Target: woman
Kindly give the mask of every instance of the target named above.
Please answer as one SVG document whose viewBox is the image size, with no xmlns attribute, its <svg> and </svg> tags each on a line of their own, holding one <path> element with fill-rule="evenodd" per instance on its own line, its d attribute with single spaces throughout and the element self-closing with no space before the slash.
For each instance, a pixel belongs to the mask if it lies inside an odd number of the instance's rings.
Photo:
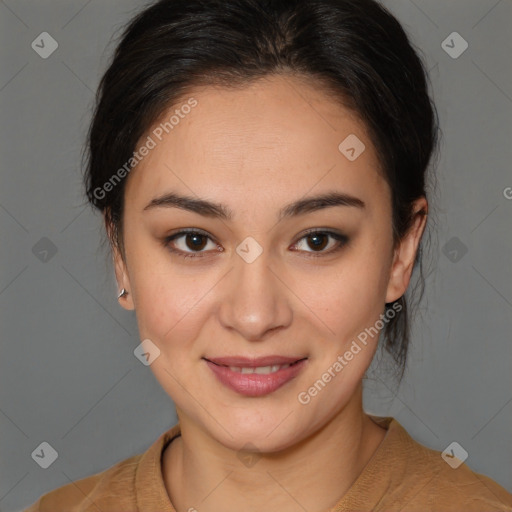
<svg viewBox="0 0 512 512">
<path fill-rule="evenodd" d="M 100 86 L 97 106 L 90 130 L 86 184 L 89 201 L 102 212 L 112 249 L 121 307 L 135 311 L 142 342 L 136 353 L 151 369 L 176 406 L 179 423 L 161 436 L 146 452 L 123 461 L 105 471 L 50 492 L 27 510 L 32 511 L 227 511 L 511 510 L 512 495 L 489 478 L 472 472 L 453 449 L 444 456 L 415 442 L 395 419 L 369 417 L 362 407 L 362 380 L 378 347 L 379 336 L 403 373 L 409 340 L 406 293 L 414 266 L 421 264 L 420 248 L 427 221 L 427 169 L 439 137 L 435 109 L 429 97 L 425 69 L 398 21 L 374 0 L 161 0 L 147 8 L 129 24 Z"/>
</svg>

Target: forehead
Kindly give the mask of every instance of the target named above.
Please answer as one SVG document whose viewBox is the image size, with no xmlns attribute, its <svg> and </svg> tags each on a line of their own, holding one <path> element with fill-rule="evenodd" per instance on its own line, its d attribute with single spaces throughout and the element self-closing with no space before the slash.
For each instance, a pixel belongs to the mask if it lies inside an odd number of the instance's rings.
<svg viewBox="0 0 512 512">
<path fill-rule="evenodd" d="M 229 196 L 233 209 L 237 208 L 236 197 L 241 208 L 249 200 L 272 196 L 279 202 L 279 197 L 302 196 L 315 187 L 315 192 L 336 188 L 355 195 L 365 195 L 382 189 L 386 185 L 379 171 L 379 162 L 365 126 L 354 113 L 317 87 L 314 82 L 290 76 L 273 76 L 259 80 L 241 88 L 199 87 L 176 103 L 161 116 L 141 139 L 139 145 L 151 138 L 153 147 L 130 174 L 125 192 L 127 200 L 141 205 L 151 200 L 156 194 L 176 189 L 200 196 Z M 355 147 L 356 155 L 365 148 L 355 160 L 347 158 L 347 146 Z"/>
</svg>

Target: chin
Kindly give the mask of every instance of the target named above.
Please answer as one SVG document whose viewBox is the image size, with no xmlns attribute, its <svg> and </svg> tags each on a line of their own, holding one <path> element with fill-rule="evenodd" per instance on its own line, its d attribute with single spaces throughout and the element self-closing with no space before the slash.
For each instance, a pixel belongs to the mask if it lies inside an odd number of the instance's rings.
<svg viewBox="0 0 512 512">
<path fill-rule="evenodd" d="M 300 437 L 299 432 L 300 426 L 304 422 L 298 421 L 297 412 L 280 407 L 276 413 L 267 412 L 263 410 L 251 412 L 243 411 L 243 414 L 225 415 L 221 427 L 215 422 L 209 421 L 210 432 L 223 445 L 233 450 L 237 451 L 249 444 L 255 447 L 255 451 L 270 453 L 281 451 L 299 442 L 301 438 L 307 435 L 304 431 Z"/>
</svg>

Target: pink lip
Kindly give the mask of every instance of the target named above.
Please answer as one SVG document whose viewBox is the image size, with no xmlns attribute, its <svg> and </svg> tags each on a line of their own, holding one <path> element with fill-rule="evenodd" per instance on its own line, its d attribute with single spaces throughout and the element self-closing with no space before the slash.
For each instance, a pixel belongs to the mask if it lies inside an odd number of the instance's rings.
<svg viewBox="0 0 512 512">
<path fill-rule="evenodd" d="M 255 359 L 239 357 L 216 358 L 211 360 L 205 359 L 209 367 L 220 382 L 229 388 L 243 395 L 254 397 L 266 395 L 278 389 L 294 378 L 304 367 L 307 361 L 305 358 L 294 358 L 279 356 L 269 356 Z M 286 364 L 288 363 L 294 363 L 296 364 L 269 374 L 244 374 L 231 370 L 229 366 L 254 368 L 254 367 Z"/>
<path fill-rule="evenodd" d="M 204 358 L 208 361 L 210 361 L 219 365 L 241 367 L 251 367 L 279 365 L 293 363 L 305 357 L 292 357 L 273 355 L 255 358 L 251 358 L 242 356 L 210 358 Z"/>
</svg>

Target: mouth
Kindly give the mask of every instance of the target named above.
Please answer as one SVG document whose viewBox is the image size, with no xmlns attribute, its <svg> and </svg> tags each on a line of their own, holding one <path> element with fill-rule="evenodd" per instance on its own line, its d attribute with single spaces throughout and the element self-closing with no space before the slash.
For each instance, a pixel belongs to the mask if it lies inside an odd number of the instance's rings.
<svg viewBox="0 0 512 512">
<path fill-rule="evenodd" d="M 253 397 L 266 395 L 275 391 L 296 377 L 306 365 L 307 357 L 266 356 L 258 358 L 230 357 L 203 359 L 221 384 L 240 394 Z"/>
</svg>

